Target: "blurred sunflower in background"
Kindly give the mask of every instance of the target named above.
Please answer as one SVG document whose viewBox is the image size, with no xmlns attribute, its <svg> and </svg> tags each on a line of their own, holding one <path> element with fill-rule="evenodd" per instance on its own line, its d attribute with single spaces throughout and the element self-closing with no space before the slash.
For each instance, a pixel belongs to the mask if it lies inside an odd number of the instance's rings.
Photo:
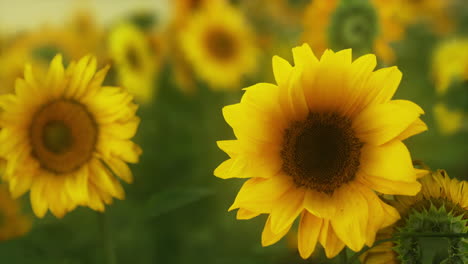
<svg viewBox="0 0 468 264">
<path fill-rule="evenodd" d="M 215 90 L 230 89 L 238 89 L 244 76 L 250 74 L 256 70 L 256 60 L 258 55 L 258 51 L 255 45 L 255 39 L 248 24 L 240 12 L 226 3 L 219 1 L 205 6 L 197 11 L 191 18 L 190 22 L 186 26 L 180 33 L 179 40 L 181 49 L 186 59 L 190 63 L 198 77 L 209 84 L 211 88 Z"/>
<path fill-rule="evenodd" d="M 395 55 L 391 43 L 398 41 L 403 37 L 404 29 L 404 24 L 397 18 L 398 6 L 395 1 L 377 0 L 315 0 L 310 3 L 305 12 L 303 19 L 304 31 L 302 35 L 302 40 L 310 44 L 314 52 L 321 53 L 326 49 L 338 50 L 348 48 L 352 48 L 355 57 L 370 53 L 374 53 L 387 64 L 392 63 L 395 59 Z"/>
<path fill-rule="evenodd" d="M 31 221 L 26 215 L 21 212 L 21 207 L 19 201 L 12 198 L 7 187 L 3 183 L 0 187 L 0 242 L 22 236 L 28 232 L 31 228 Z"/>
<path fill-rule="evenodd" d="M 466 118 L 468 111 L 468 39 L 464 38 L 452 38 L 441 42 L 436 48 L 433 56 L 432 65 L 432 73 L 436 89 L 437 101 L 433 108 L 434 116 L 440 131 L 444 134 L 449 135 L 456 133 L 462 129 L 466 129 Z"/>
<path fill-rule="evenodd" d="M 403 235 L 406 233 L 411 234 L 424 234 L 434 232 L 441 234 L 466 234 L 468 230 L 468 182 L 451 178 L 441 169 L 420 179 L 422 186 L 421 192 L 414 196 L 395 196 L 394 200 L 389 202 L 398 210 L 402 217 L 396 224 L 379 232 L 378 237 L 382 239 L 388 239 L 394 237 L 394 242 L 385 242 L 369 250 L 361 259 L 362 263 L 367 264 L 371 263 L 378 264 L 393 263 L 397 264 L 424 263 L 468 263 L 468 239 L 461 237 L 441 237 L 421 238 Z"/>
<path fill-rule="evenodd" d="M 171 7 L 172 9 L 169 28 L 166 31 L 168 42 L 170 43 L 171 55 L 170 59 L 171 61 L 175 81 L 179 89 L 187 95 L 193 95 L 197 89 L 194 78 L 194 72 L 186 56 L 182 50 L 182 44 L 179 40 L 181 32 L 183 32 L 192 19 L 192 16 L 206 5 L 213 2 L 216 4 L 219 2 L 224 2 L 224 0 L 214 0 L 210 1 L 204 0 L 176 0 L 171 2 Z"/>
<path fill-rule="evenodd" d="M 101 86 L 108 70 L 107 66 L 96 73 L 97 62 L 95 58 L 87 56 L 76 62 L 72 61 L 65 70 L 61 56 L 57 55 L 53 60 L 46 75 L 37 75 L 30 65 L 26 66 L 23 79 L 16 79 L 15 94 L 7 94 L 0 97 L 0 105 L 3 110 L 0 117 L 0 156 L 6 160 L 6 167 L 2 178 L 7 182 L 13 197 L 19 197 L 30 189 L 30 198 L 33 211 L 39 217 L 43 217 L 49 209 L 56 217 L 62 217 L 77 206 L 88 206 L 95 210 L 104 211 L 104 204 L 110 204 L 113 198 L 124 199 L 124 190 L 114 174 L 128 183 L 132 182 L 132 173 L 125 162 L 137 163 L 142 150 L 130 140 L 136 132 L 140 120 L 135 114 L 137 107 L 132 101 L 133 97 L 121 88 Z"/>
<path fill-rule="evenodd" d="M 217 167 L 213 174 L 221 178 L 250 178 L 241 188 L 230 210 L 238 209 L 237 219 L 249 219 L 262 214 L 269 214 L 262 235 L 262 245 L 267 246 L 275 243 L 287 233 L 299 215 L 298 247 L 301 257 L 307 258 L 313 253 L 317 240 L 325 248 L 326 256 L 330 258 L 335 256 L 346 246 L 357 252 L 365 245 L 372 246 L 377 231 L 396 222 L 399 218 L 398 211 L 380 200 L 376 193 L 414 195 L 419 192 L 418 173 L 413 167 L 410 155 L 402 140 L 426 130 L 426 125 L 418 118 L 424 111 L 413 102 L 402 100 L 391 100 L 400 82 L 402 74 L 396 67 L 384 68 L 374 72 L 376 57 L 370 54 L 360 57 L 353 62 L 350 49 L 337 52 L 326 50 L 319 60 L 315 56 L 309 46 L 304 45 L 293 49 L 294 67 L 279 57 L 273 57 L 273 69 L 277 85 L 263 83 L 247 88 L 240 103 L 224 107 L 223 114 L 228 124 L 232 127 L 237 140 L 218 141 L 218 146 L 231 157 Z"/>
<path fill-rule="evenodd" d="M 134 25 L 129 23 L 124 23 L 115 27 L 110 34 L 108 42 L 110 59 L 114 62 L 117 75 L 117 83 L 128 90 L 132 94 L 134 94 L 137 100 L 146 104 L 151 102 L 156 94 L 154 87 L 155 77 L 158 70 L 159 70 L 157 61 L 159 58 L 154 55 L 151 40 L 146 36 L 144 32 Z"/>
</svg>

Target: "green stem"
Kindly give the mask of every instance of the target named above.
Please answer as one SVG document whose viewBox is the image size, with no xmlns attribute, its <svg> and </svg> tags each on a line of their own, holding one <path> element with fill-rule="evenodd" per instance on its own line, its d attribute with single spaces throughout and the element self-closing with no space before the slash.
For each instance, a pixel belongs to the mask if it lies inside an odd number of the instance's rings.
<svg viewBox="0 0 468 264">
<path fill-rule="evenodd" d="M 349 263 L 348 262 L 347 253 L 347 249 L 345 248 L 341 251 L 340 256 L 341 258 L 340 263 L 345 264 Z"/>
<path fill-rule="evenodd" d="M 98 213 L 99 223 L 101 231 L 103 247 L 105 262 L 107 264 L 116 264 L 116 257 L 113 242 L 111 235 L 109 220 L 108 216 L 104 213 Z"/>
</svg>

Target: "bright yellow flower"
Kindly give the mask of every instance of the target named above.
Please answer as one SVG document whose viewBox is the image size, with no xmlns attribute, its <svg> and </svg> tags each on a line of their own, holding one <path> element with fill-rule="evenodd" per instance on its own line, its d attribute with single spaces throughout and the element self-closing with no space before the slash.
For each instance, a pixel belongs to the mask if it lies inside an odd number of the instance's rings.
<svg viewBox="0 0 468 264">
<path fill-rule="evenodd" d="M 200 78 L 209 83 L 213 89 L 226 89 L 238 87 L 244 74 L 248 74 L 255 70 L 257 55 L 257 50 L 254 44 L 255 42 L 250 28 L 239 11 L 238 11 L 227 4 L 221 3 L 207 5 L 194 14 L 191 21 L 180 33 L 180 46 L 186 58 Z"/>
<path fill-rule="evenodd" d="M 14 83 L 17 78 L 21 79 L 25 63 L 31 63 L 34 69 L 37 74 L 42 75 L 47 71 L 47 66 L 51 59 L 58 53 L 62 54 L 66 62 L 71 60 L 78 59 L 83 56 L 88 52 L 85 47 L 80 44 L 82 41 L 69 31 L 49 28 L 42 28 L 41 30 L 23 35 L 12 41 L 6 46 L 3 54 L 0 58 L 0 94 L 8 93 L 14 91 Z"/>
<path fill-rule="evenodd" d="M 302 39 L 311 45 L 314 52 L 321 53 L 328 48 L 339 50 L 339 49 L 352 48 L 356 57 L 370 52 L 375 53 L 385 62 L 390 63 L 394 61 L 395 57 L 394 52 L 389 44 L 399 40 L 403 37 L 404 27 L 397 18 L 396 20 L 398 9 L 395 1 L 379 0 L 366 0 L 362 1 L 356 0 L 345 1 L 335 0 L 314 0 L 309 5 L 305 13 L 304 20 L 304 31 Z"/>
<path fill-rule="evenodd" d="M 278 85 L 262 83 L 247 88 L 239 104 L 227 106 L 223 109 L 224 117 L 233 129 L 238 140 L 218 141 L 218 146 L 229 155 L 230 159 L 222 163 L 213 173 L 220 178 L 252 178 L 245 182 L 230 210 L 238 209 L 237 219 L 248 219 L 261 214 L 269 214 L 262 236 L 262 244 L 266 246 L 275 243 L 288 232 L 297 217 L 301 216 L 298 233 L 298 249 L 303 258 L 310 257 L 318 240 L 323 245 L 329 258 L 339 253 L 345 245 L 355 251 L 360 250 L 364 244 L 373 245 L 376 231 L 399 220 L 398 211 L 382 202 L 374 191 L 386 194 L 401 194 L 414 195 L 421 189 L 408 151 L 402 140 L 426 130 L 426 125 L 418 118 L 424 111 L 413 102 L 402 100 L 391 100 L 403 75 L 396 67 L 384 68 L 374 72 L 376 61 L 375 55 L 365 55 L 352 62 L 351 49 L 335 52 L 326 49 L 320 60 L 316 58 L 309 45 L 293 48 L 294 66 L 279 57 L 273 57 L 273 71 Z"/>
<path fill-rule="evenodd" d="M 0 105 L 3 110 L 0 117 L 0 156 L 7 160 L 3 179 L 8 182 L 13 197 L 18 197 L 29 190 L 32 209 L 38 217 L 43 217 L 49 209 L 56 217 L 62 217 L 78 205 L 87 206 L 95 210 L 104 211 L 104 204 L 110 204 L 113 198 L 124 199 L 124 191 L 116 175 L 128 183 L 132 182 L 132 173 L 125 162 L 137 163 L 142 150 L 130 140 L 136 132 L 140 120 L 135 114 L 138 106 L 132 103 L 133 97 L 121 88 L 101 86 L 108 69 L 104 68 L 96 73 L 97 62 L 95 58 L 87 56 L 76 62 L 72 61 L 65 70 L 62 63 L 62 55 L 54 57 L 46 76 L 36 75 L 30 65 L 26 66 L 24 74 L 25 78 L 16 80 L 15 94 L 7 94 L 0 97 Z"/>
<path fill-rule="evenodd" d="M 468 182 L 449 178 L 444 171 L 440 170 L 424 177 L 420 180 L 422 185 L 421 192 L 414 196 L 397 196 L 391 203 L 398 210 L 403 218 L 394 225 L 378 232 L 379 239 L 388 239 L 402 231 L 425 232 L 456 233 L 468 232 L 468 225 L 466 221 L 468 217 Z M 387 264 L 418 263 L 413 259 L 407 259 L 406 262 L 402 262 L 395 243 L 391 242 L 387 242 L 381 244 L 367 252 L 361 259 L 362 263 L 369 264 Z M 468 245 L 468 241 L 452 244 L 452 255 L 455 256 L 459 253 L 466 255 L 466 252 L 455 252 L 461 243 L 465 243 L 465 249 Z M 405 243 L 406 248 L 402 250 L 413 250 L 410 257 L 418 257 L 419 250 L 416 248 L 410 248 L 409 244 Z M 466 263 L 465 262 L 448 262 L 446 263 Z M 413 246 L 420 246 L 418 241 Z M 435 228 L 431 228 L 433 224 Z"/>
<path fill-rule="evenodd" d="M 0 184 L 0 242 L 24 235 L 26 233 L 31 229 L 31 223 L 30 219 L 21 213 L 21 209 L 19 201 L 13 199 L 10 195 L 6 186 Z"/>
<path fill-rule="evenodd" d="M 121 24 L 113 29 L 109 37 L 109 50 L 111 59 L 114 61 L 118 77 L 118 83 L 125 88 L 131 93 L 135 95 L 136 99 L 144 103 L 149 103 L 154 97 L 156 93 L 155 86 L 155 79 L 159 66 L 157 62 L 159 58 L 154 55 L 152 48 L 150 39 L 140 30 L 135 26 L 131 24 Z"/>
</svg>

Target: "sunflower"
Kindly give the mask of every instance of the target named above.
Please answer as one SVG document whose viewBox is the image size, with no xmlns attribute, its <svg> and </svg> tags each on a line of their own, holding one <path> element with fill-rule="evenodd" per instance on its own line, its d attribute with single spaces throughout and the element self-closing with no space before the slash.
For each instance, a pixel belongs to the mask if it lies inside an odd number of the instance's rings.
<svg viewBox="0 0 468 264">
<path fill-rule="evenodd" d="M 436 232 L 443 233 L 468 233 L 468 182 L 448 177 L 444 170 L 439 170 L 426 176 L 421 179 L 422 187 L 421 192 L 414 196 L 396 196 L 395 200 L 390 203 L 398 209 L 402 217 L 396 224 L 379 232 L 378 237 L 382 239 L 387 239 L 396 236 L 396 242 L 386 242 L 368 251 L 361 259 L 362 263 L 388 264 L 427 263 L 421 261 L 421 252 L 432 252 L 441 250 L 446 252 L 439 255 L 440 263 L 468 263 L 468 240 L 464 238 L 443 238 L 438 241 L 433 238 L 430 251 L 423 251 L 425 244 L 416 238 L 400 236 L 403 232 L 416 233 Z M 434 247 L 434 242 L 440 243 L 440 247 Z"/>
<path fill-rule="evenodd" d="M 102 212 L 105 204 L 110 204 L 113 198 L 124 199 L 124 191 L 120 183 L 114 175 L 129 183 L 133 180 L 131 171 L 125 162 L 137 163 L 142 150 L 130 140 L 136 132 L 140 120 L 135 114 L 137 107 L 132 101 L 132 96 L 119 87 L 101 87 L 108 68 L 104 68 L 96 73 L 96 59 L 89 56 L 84 57 L 77 62 L 73 62 L 64 70 L 61 55 L 57 55 L 51 62 L 49 70 L 45 76 L 35 75 L 30 65 L 26 66 L 24 74 L 25 78 L 16 80 L 15 94 L 7 94 L 0 97 L 0 105 L 3 110 L 0 117 L 0 156 L 7 161 L 3 179 L 8 182 L 13 197 L 19 197 L 30 189 L 30 199 L 33 211 L 39 217 L 43 217 L 49 209 L 56 217 L 62 217 L 80 204 Z"/>
<path fill-rule="evenodd" d="M 152 44 L 149 38 L 139 29 L 135 26 L 129 23 L 125 23 L 115 27 L 110 34 L 109 39 L 109 50 L 111 59 L 114 61 L 116 67 L 118 83 L 124 87 L 143 103 L 150 103 L 155 94 L 154 84 L 157 71 L 157 57 L 155 57 L 152 48 Z"/>
<path fill-rule="evenodd" d="M 314 0 L 309 5 L 306 10 L 304 17 L 304 31 L 302 39 L 310 44 L 315 53 L 322 53 L 326 48 L 337 49 L 341 49 L 352 48 L 356 57 L 367 53 L 374 52 L 385 62 L 390 63 L 394 61 L 395 56 L 390 44 L 401 39 L 404 32 L 404 28 L 402 23 L 396 19 L 398 9 L 395 1 L 379 0 L 351 0 L 347 1 L 333 0 Z"/>
<path fill-rule="evenodd" d="M 194 14 L 189 24 L 180 33 L 180 46 L 185 57 L 199 77 L 210 84 L 215 89 L 224 89 L 237 87 L 240 83 L 242 76 L 255 70 L 256 64 L 257 50 L 254 44 L 254 38 L 249 27 L 239 11 L 224 3 L 219 2 L 205 6 Z"/>
<path fill-rule="evenodd" d="M 70 32 L 66 30 L 44 27 L 37 31 L 21 35 L 9 43 L 5 48 L 3 55 L 0 59 L 0 94 L 8 93 L 14 91 L 14 84 L 16 79 L 22 77 L 23 70 L 25 63 L 31 63 L 37 74 L 42 75 L 47 71 L 47 66 L 50 61 L 56 54 L 61 53 L 67 62 L 73 59 L 78 59 L 86 54 L 87 52 L 85 47 L 76 43 L 81 43 L 80 39 Z"/>
<path fill-rule="evenodd" d="M 359 58 L 353 62 L 351 49 L 336 52 L 326 50 L 319 61 L 307 44 L 293 48 L 294 67 L 279 57 L 273 57 L 273 71 L 278 85 L 262 83 L 247 88 L 239 104 L 227 106 L 223 109 L 225 119 L 233 129 L 238 140 L 219 141 L 217 145 L 229 155 L 230 159 L 222 163 L 213 173 L 219 178 L 252 178 L 245 182 L 229 210 L 238 209 L 237 219 L 249 219 L 260 214 L 269 214 L 262 236 L 262 244 L 266 246 L 275 243 L 288 232 L 297 217 L 301 216 L 298 233 L 298 249 L 303 258 L 310 257 L 318 240 L 324 246 L 327 257 L 333 257 L 346 246 L 357 252 L 366 244 L 372 246 L 377 230 L 393 223 L 399 218 L 398 211 L 380 200 L 375 191 L 387 194 L 401 194 L 414 195 L 421 189 L 417 179 L 417 171 L 413 168 L 410 155 L 402 140 L 426 130 L 426 126 L 418 117 L 424 112 L 420 107 L 409 101 L 391 99 L 399 84 L 402 74 L 396 67 L 386 68 L 373 72 L 376 62 L 375 56 L 371 54 Z"/>
<path fill-rule="evenodd" d="M 463 123 L 467 114 L 468 108 L 468 39 L 464 38 L 457 38 L 443 41 L 437 46 L 434 52 L 432 66 L 432 73 L 438 98 L 438 102 L 434 106 L 433 110 L 435 119 L 436 120 L 440 131 L 444 134 L 449 135 L 460 131 L 463 127 Z"/>
<path fill-rule="evenodd" d="M 13 199 L 8 191 L 8 188 L 4 185 L 0 185 L 0 242 L 24 235 L 31 229 L 31 220 L 23 214 L 22 215 L 19 201 Z"/>
</svg>

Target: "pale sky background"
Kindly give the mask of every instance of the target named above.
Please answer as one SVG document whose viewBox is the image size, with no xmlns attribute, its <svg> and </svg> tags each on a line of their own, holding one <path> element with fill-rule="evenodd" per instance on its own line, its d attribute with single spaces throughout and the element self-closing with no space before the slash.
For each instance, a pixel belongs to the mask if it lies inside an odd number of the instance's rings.
<svg viewBox="0 0 468 264">
<path fill-rule="evenodd" d="M 5 33 L 11 33 L 19 30 L 36 28 L 45 23 L 55 25 L 63 24 L 75 9 L 82 7 L 94 12 L 97 22 L 102 25 L 106 25 L 118 18 L 127 15 L 132 11 L 137 11 L 142 9 L 156 12 L 162 21 L 167 20 L 169 4 L 170 0 L 12 0 L 0 0 L 0 32 Z"/>
</svg>

